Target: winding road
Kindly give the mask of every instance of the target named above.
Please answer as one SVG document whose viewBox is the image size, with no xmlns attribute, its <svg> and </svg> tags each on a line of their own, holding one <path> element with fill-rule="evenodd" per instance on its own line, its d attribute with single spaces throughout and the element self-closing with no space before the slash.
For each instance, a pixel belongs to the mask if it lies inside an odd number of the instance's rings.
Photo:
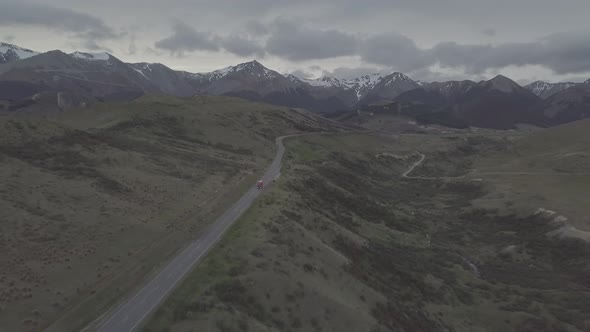
<svg viewBox="0 0 590 332">
<path fill-rule="evenodd" d="M 414 169 L 414 168 L 418 166 L 425 160 L 426 156 L 423 154 L 419 152 L 416 152 L 420 155 L 420 159 L 412 165 L 411 164 L 410 168 L 403 173 L 402 176 L 406 178 L 414 178 L 407 175 L 412 172 Z"/>
<path fill-rule="evenodd" d="M 426 155 L 416 151 L 416 154 L 420 155 L 420 159 L 410 166 L 402 175 L 402 177 L 410 179 L 433 180 L 448 180 L 463 179 L 472 174 L 483 175 L 590 175 L 590 172 L 523 172 L 483 172 L 473 169 L 463 175 L 450 177 L 450 176 L 435 177 L 419 176 L 411 176 L 409 175 L 415 168 L 423 163 L 426 158 Z M 472 181 L 480 181 L 481 179 L 473 178 Z"/>
<path fill-rule="evenodd" d="M 451 180 L 462 179 L 475 172 L 477 170 L 472 170 L 467 173 L 463 175 L 450 177 L 450 176 L 435 177 L 419 176 L 408 176 L 417 166 L 421 165 L 427 156 L 417 151 L 416 154 L 420 155 L 420 159 L 410 166 L 408 170 L 405 171 L 402 175 L 402 177 L 410 179 L 431 180 Z M 479 179 L 471 179 L 474 181 Z"/>
<path fill-rule="evenodd" d="M 463 175 L 457 176 L 428 177 L 424 176 L 412 176 L 408 175 L 418 166 L 421 165 L 427 156 L 417 151 L 416 154 L 420 155 L 420 159 L 410 166 L 402 175 L 402 177 L 411 179 L 434 180 L 448 180 L 461 179 L 465 178 L 469 175 L 473 174 L 484 175 L 571 175 L 590 175 L 590 172 L 483 172 L 473 169 Z M 481 179 L 470 179 L 473 181 L 478 181 Z"/>
<path fill-rule="evenodd" d="M 179 283 L 183 278 L 200 260 L 221 237 L 224 233 L 252 204 L 262 191 L 253 186 L 241 198 L 224 212 L 204 233 L 201 237 L 193 241 L 181 252 L 161 269 L 157 275 L 142 288 L 121 304 L 108 312 L 98 320 L 96 327 L 86 328 L 103 332 L 127 332 L 135 330 L 163 301 Z M 281 161 L 285 150 L 283 143 L 283 139 L 296 136 L 309 135 L 311 133 L 283 136 L 276 139 L 277 150 L 274 160 L 262 178 L 268 184 L 280 174 Z"/>
</svg>

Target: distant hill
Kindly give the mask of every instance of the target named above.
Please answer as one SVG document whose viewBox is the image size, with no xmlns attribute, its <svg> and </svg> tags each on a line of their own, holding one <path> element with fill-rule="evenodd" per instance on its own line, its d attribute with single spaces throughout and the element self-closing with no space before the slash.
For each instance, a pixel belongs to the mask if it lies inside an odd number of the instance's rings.
<svg viewBox="0 0 590 332">
<path fill-rule="evenodd" d="M 578 84 L 558 92 L 547 98 L 539 105 L 535 109 L 535 113 L 541 113 L 546 125 L 551 126 L 588 118 L 590 118 L 590 83 L 585 83 L 583 84 Z"/>
<path fill-rule="evenodd" d="M 110 95 L 119 95 L 131 92 L 155 92 L 159 89 L 150 81 L 132 68 L 115 57 L 107 53 L 95 54 L 75 52 L 77 53 L 67 54 L 60 51 L 50 51 L 22 60 L 3 65 L 0 69 L 0 80 L 25 81 L 46 85 L 56 90 L 85 94 L 108 100 Z"/>
<path fill-rule="evenodd" d="M 422 87 L 416 82 L 404 74 L 396 72 L 382 78 L 366 95 L 360 102 L 361 105 L 367 105 L 375 102 L 379 102 L 385 100 L 391 100 L 403 93 L 412 90 Z"/>
</svg>

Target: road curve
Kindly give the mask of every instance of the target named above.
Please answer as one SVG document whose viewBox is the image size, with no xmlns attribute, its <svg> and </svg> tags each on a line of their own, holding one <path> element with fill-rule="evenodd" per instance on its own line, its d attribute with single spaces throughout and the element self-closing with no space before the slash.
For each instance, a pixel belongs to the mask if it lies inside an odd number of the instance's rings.
<svg viewBox="0 0 590 332">
<path fill-rule="evenodd" d="M 409 167 L 402 175 L 402 177 L 409 178 L 414 178 L 407 175 L 410 173 L 425 160 L 426 156 L 423 154 L 419 152 L 416 152 L 420 155 L 420 159 Z"/>
<path fill-rule="evenodd" d="M 106 313 L 98 322 L 95 328 L 89 327 L 87 329 L 95 329 L 101 332 L 127 332 L 135 330 L 158 306 L 183 278 L 221 237 L 226 230 L 248 209 L 261 192 L 253 184 L 251 189 L 246 192 L 241 198 L 224 212 L 205 232 L 201 237 L 193 241 L 181 252 L 163 267 L 154 278 L 122 304 Z M 280 174 L 281 161 L 285 150 L 283 143 L 284 138 L 309 134 L 299 134 L 279 137 L 276 141 L 277 150 L 274 160 L 262 178 L 268 184 Z"/>
<path fill-rule="evenodd" d="M 410 166 L 402 175 L 402 177 L 410 179 L 431 180 L 448 180 L 463 179 L 472 174 L 485 175 L 590 175 L 590 172 L 574 172 L 570 173 L 564 172 L 498 172 L 481 172 L 474 169 L 463 175 L 451 177 L 436 177 L 414 176 L 409 175 L 416 167 L 422 164 L 426 157 L 427 156 L 419 152 L 415 152 L 420 155 L 420 159 Z M 477 181 L 482 179 L 472 179 L 472 181 Z"/>
</svg>

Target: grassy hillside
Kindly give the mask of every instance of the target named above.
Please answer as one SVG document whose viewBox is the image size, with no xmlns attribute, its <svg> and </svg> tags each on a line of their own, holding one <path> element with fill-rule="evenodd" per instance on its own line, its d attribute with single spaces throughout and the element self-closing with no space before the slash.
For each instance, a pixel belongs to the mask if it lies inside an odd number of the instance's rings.
<svg viewBox="0 0 590 332">
<path fill-rule="evenodd" d="M 590 184 L 590 121 L 583 120 L 544 130 L 539 130 L 516 141 L 511 149 L 497 153 L 481 159 L 474 166 L 482 176 L 494 180 L 498 192 L 494 195 L 489 195 L 480 200 L 481 204 L 491 206 L 504 206 L 509 205 L 515 210 L 544 208 L 555 211 L 569 218 L 569 223 L 586 232 L 590 232 L 590 209 L 586 194 Z"/>
<path fill-rule="evenodd" d="M 305 112 L 228 98 L 214 97 L 177 98 L 151 95 L 126 104 L 105 104 L 86 109 L 69 111 L 47 118 L 13 115 L 0 115 L 0 326 L 7 331 L 37 331 L 58 320 L 55 331 L 76 330 L 101 314 L 122 295 L 143 281 L 157 265 L 199 232 L 257 179 L 274 155 L 274 138 L 280 135 L 309 131 L 333 130 L 335 125 Z"/>
<path fill-rule="evenodd" d="M 430 162 L 416 168 L 414 175 L 434 177 L 463 174 L 488 156 L 508 154 L 519 145 L 503 135 L 482 136 L 472 133 L 463 135 L 401 135 L 394 138 L 357 135 L 310 136 L 288 140 L 286 160 L 280 179 L 230 230 L 221 242 L 145 326 L 146 331 L 439 331 L 585 331 L 589 329 L 590 295 L 590 246 L 587 242 L 549 236 L 559 225 L 552 223 L 554 216 L 530 211 L 517 216 L 506 209 L 483 209 L 473 201 L 498 193 L 495 177 L 473 177 L 431 180 L 405 178 L 400 175 L 418 160 L 415 150 L 424 154 Z"/>
</svg>

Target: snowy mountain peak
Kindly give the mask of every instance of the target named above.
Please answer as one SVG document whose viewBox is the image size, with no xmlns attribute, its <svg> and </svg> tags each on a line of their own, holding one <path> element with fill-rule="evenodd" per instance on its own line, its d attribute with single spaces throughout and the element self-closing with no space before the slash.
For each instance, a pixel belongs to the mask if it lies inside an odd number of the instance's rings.
<svg viewBox="0 0 590 332">
<path fill-rule="evenodd" d="M 261 63 L 256 60 L 252 60 L 252 61 L 247 62 L 236 65 L 235 67 L 244 68 L 266 68 Z"/>
<path fill-rule="evenodd" d="M 305 79 L 307 78 L 302 79 L 302 81 L 311 85 L 315 87 L 321 87 L 326 88 L 335 87 L 347 89 L 350 88 L 345 84 L 342 83 L 346 81 L 344 80 L 340 80 L 336 78 L 328 76 L 322 76 L 322 77 L 315 79 Z"/>
<path fill-rule="evenodd" d="M 394 72 L 389 75 L 388 75 L 397 80 L 411 80 L 408 76 L 400 72 Z"/>
<path fill-rule="evenodd" d="M 359 84 L 366 87 L 371 87 L 375 85 L 381 81 L 384 77 L 384 75 L 380 73 L 374 73 L 372 74 L 364 75 L 354 79 L 348 81 L 351 82 L 357 83 Z"/>
<path fill-rule="evenodd" d="M 406 81 L 411 82 L 415 82 L 410 78 L 404 74 L 399 72 L 394 72 L 381 79 L 385 82 L 385 85 L 391 85 L 396 83 Z"/>
<path fill-rule="evenodd" d="M 267 68 L 257 61 L 255 60 L 252 61 L 236 65 L 229 72 L 245 72 L 250 75 L 258 79 L 267 78 L 276 78 L 283 75 L 278 74 L 278 73 Z"/>
<path fill-rule="evenodd" d="M 22 60 L 39 54 L 39 53 L 28 49 L 22 48 L 18 46 L 11 44 L 0 42 L 0 63 Z"/>
<path fill-rule="evenodd" d="M 550 83 L 542 81 L 536 81 L 524 87 L 536 95 L 542 98 L 546 98 L 560 91 L 570 88 L 570 87 L 578 85 L 578 83 L 568 82 Z"/>
<path fill-rule="evenodd" d="M 153 72 L 152 66 L 164 66 L 160 64 L 148 63 L 135 63 L 133 64 L 129 64 L 131 68 L 141 75 L 143 77 L 148 80 L 150 80 L 149 79 L 148 75 L 152 72 Z"/>
<path fill-rule="evenodd" d="M 401 84 L 405 86 L 407 85 L 418 86 L 415 82 L 403 73 L 395 72 L 386 75 L 379 73 L 374 73 L 365 75 L 351 79 L 342 79 L 326 76 L 321 77 L 317 79 L 303 79 L 301 80 L 315 87 L 331 88 L 333 87 L 340 88 L 344 90 L 351 90 L 355 92 L 357 100 L 362 100 L 375 86 L 395 87 Z"/>
<path fill-rule="evenodd" d="M 75 58 L 89 61 L 108 61 L 111 57 L 108 53 L 104 52 L 97 53 L 79 52 L 74 52 L 69 55 Z"/>
<path fill-rule="evenodd" d="M 340 79 L 333 77 L 327 76 L 323 76 L 317 79 L 303 79 L 303 81 L 313 86 L 324 87 L 335 87 L 342 88 L 346 90 L 358 88 L 365 88 L 372 87 L 383 79 L 383 75 L 379 73 L 373 73 L 375 74 L 370 74 L 351 79 Z"/>
<path fill-rule="evenodd" d="M 291 74 L 283 74 L 288 80 L 295 83 L 299 83 L 303 81 L 302 80 L 296 76 Z"/>
<path fill-rule="evenodd" d="M 193 74 L 187 74 L 195 78 L 200 79 L 208 81 L 214 81 L 220 79 L 229 75 L 233 75 L 237 73 L 244 75 L 250 76 L 257 80 L 267 79 L 271 79 L 284 76 L 265 67 L 257 61 L 254 60 L 249 62 L 239 64 L 234 66 L 230 66 L 210 72 Z"/>
</svg>

